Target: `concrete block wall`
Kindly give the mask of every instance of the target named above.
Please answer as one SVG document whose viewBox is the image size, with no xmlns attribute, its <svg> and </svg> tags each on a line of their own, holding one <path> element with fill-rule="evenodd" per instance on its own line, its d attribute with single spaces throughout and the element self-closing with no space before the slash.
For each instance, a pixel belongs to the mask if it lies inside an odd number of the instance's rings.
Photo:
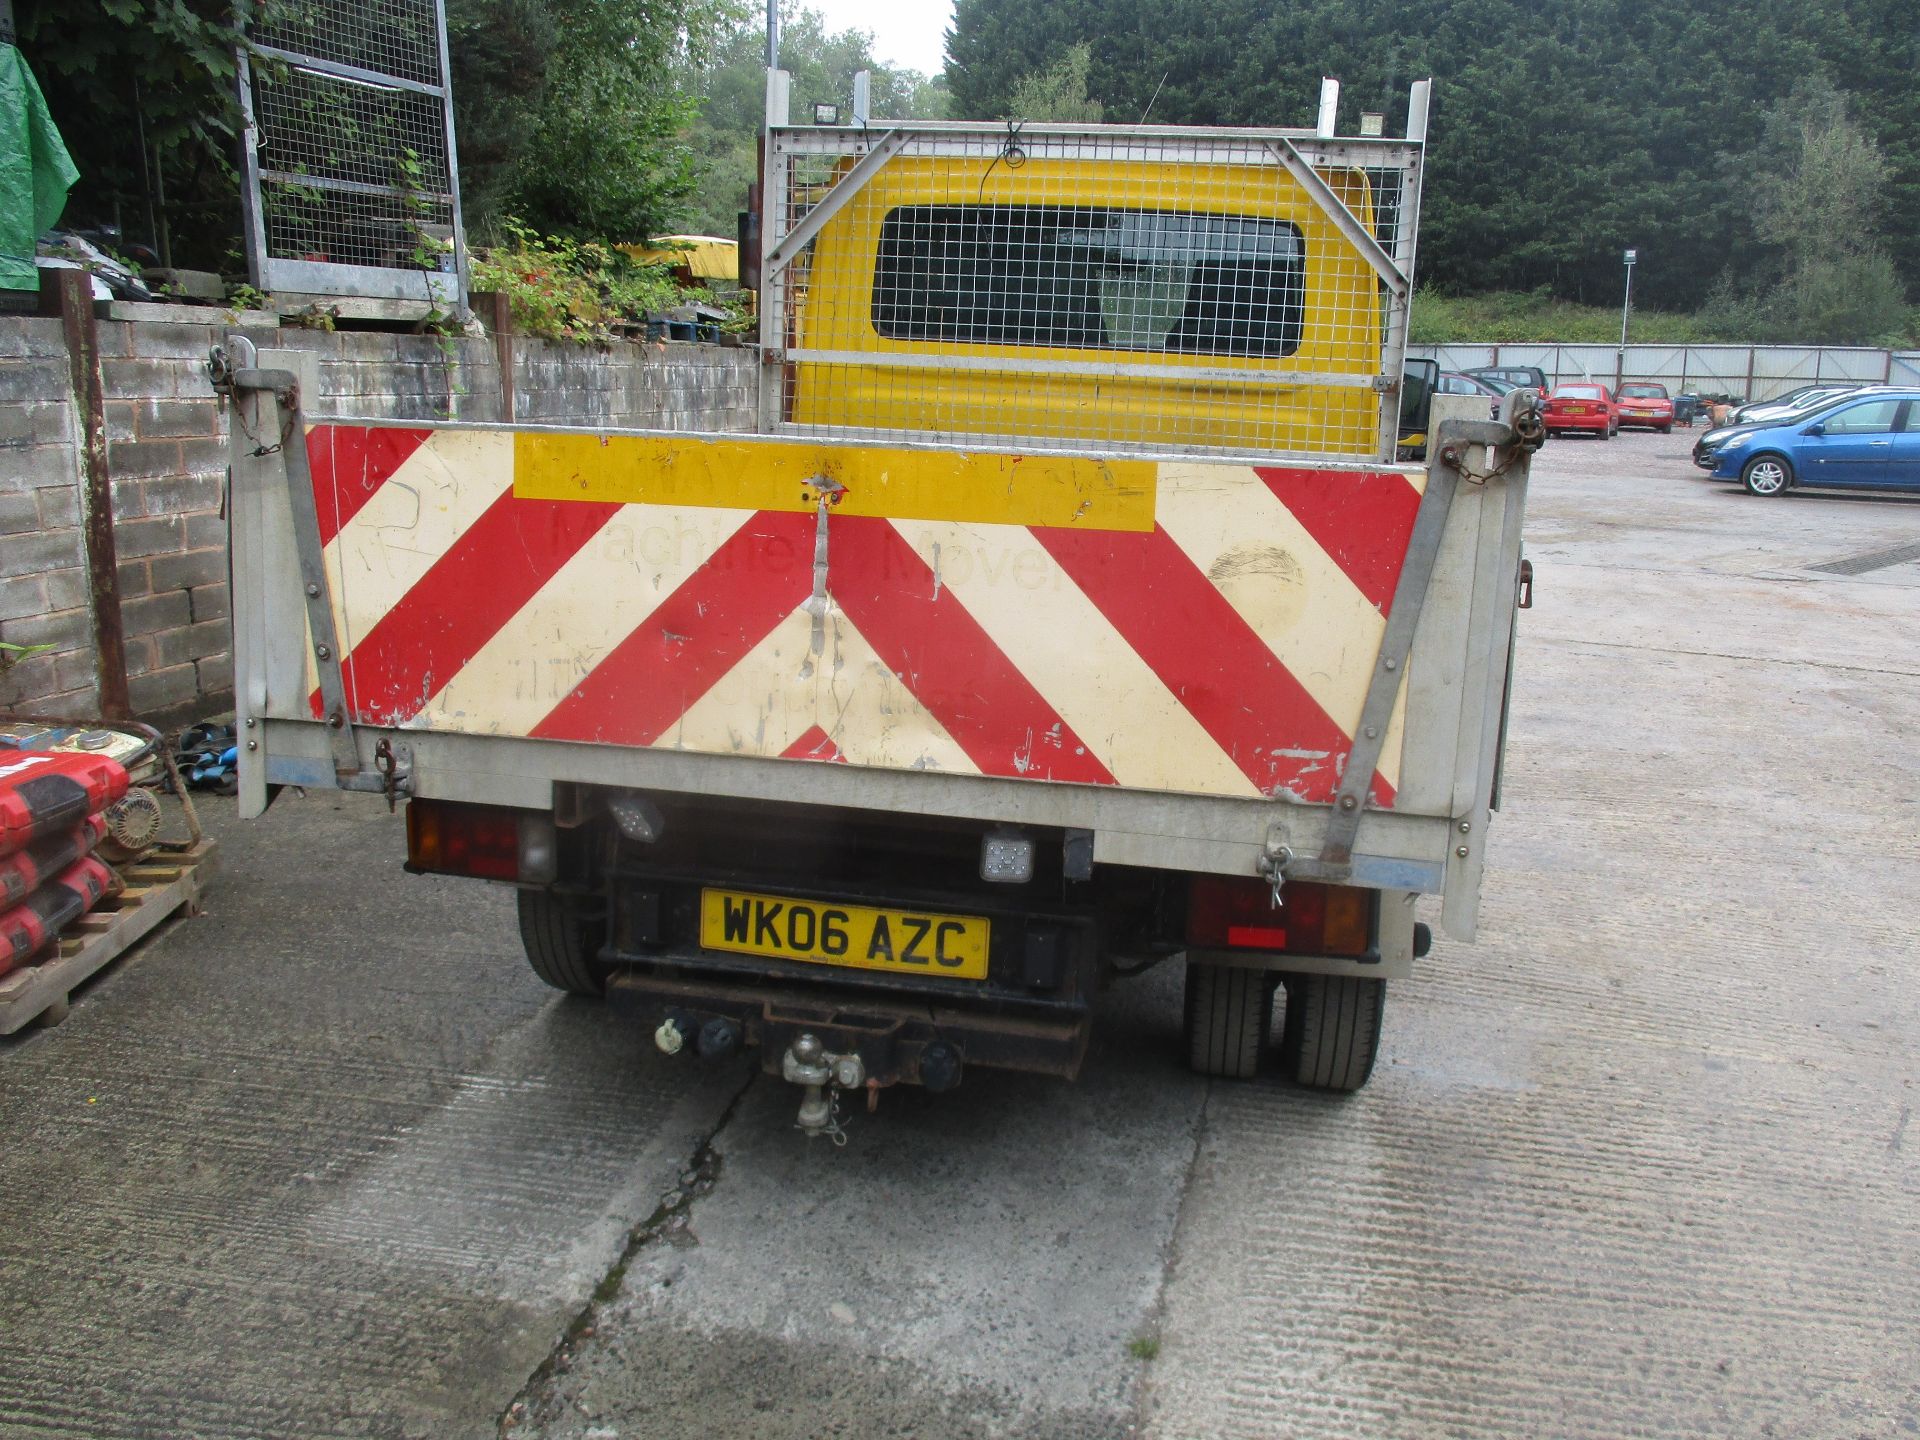
<svg viewBox="0 0 1920 1440">
<path fill-rule="evenodd" d="M 96 666 L 77 459 L 77 434 L 69 362 L 61 320 L 22 316 L 0 323 L 0 639 L 16 645 L 52 647 L 17 659 L 18 652 L 0 652 L 0 714 L 10 710 L 86 715 L 98 710 Z"/>
<path fill-rule="evenodd" d="M 326 332 L 283 330 L 276 336 L 261 337 L 260 344 L 317 353 L 321 392 L 312 413 L 327 418 L 345 418 L 498 423 L 503 419 L 498 352 L 492 340 L 362 332 Z"/>
<path fill-rule="evenodd" d="M 224 497 L 228 457 L 225 412 L 211 388 L 203 366 L 219 331 L 200 324 L 104 322 L 98 326 L 113 502 L 115 548 L 130 702 L 136 714 L 170 716 L 193 708 L 201 698 L 231 694 L 232 674 Z"/>
<path fill-rule="evenodd" d="M 229 705 L 232 670 L 225 498 L 228 416 L 204 373 L 207 353 L 232 327 L 217 310 L 204 323 L 166 306 L 167 319 L 101 320 L 97 325 L 128 698 L 136 715 L 166 723 Z M 99 714 L 94 636 L 83 525 L 78 416 L 61 320 L 0 316 L 0 641 L 54 646 L 0 672 L 0 714 Z M 683 344 L 569 346 L 515 338 L 509 348 L 518 421 L 633 428 L 744 430 L 755 424 L 757 350 Z M 308 399 L 309 417 L 500 423 L 504 414 L 499 347 L 494 340 L 291 329 L 252 329 L 257 344 L 316 354 L 321 394 Z"/>
<path fill-rule="evenodd" d="M 602 349 L 531 340 L 515 340 L 516 418 L 525 423 L 597 425 L 646 429 L 747 431 L 756 427 L 758 350 L 675 343 L 614 346 Z"/>
</svg>

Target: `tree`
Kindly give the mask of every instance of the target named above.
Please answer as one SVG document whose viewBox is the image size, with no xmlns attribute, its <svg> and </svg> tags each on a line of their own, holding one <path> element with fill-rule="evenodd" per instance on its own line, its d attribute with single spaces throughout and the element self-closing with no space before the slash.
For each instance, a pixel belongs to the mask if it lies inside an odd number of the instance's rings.
<svg viewBox="0 0 1920 1440">
<path fill-rule="evenodd" d="M 1751 182 L 1756 230 L 1764 241 L 1783 248 L 1797 266 L 1819 257 L 1860 255 L 1876 250 L 1886 203 L 1887 165 L 1878 145 L 1849 118 L 1846 99 L 1825 78 L 1815 77 L 1799 85 L 1787 101 L 1769 111 Z"/>
<path fill-rule="evenodd" d="M 1100 123 L 1104 112 L 1102 104 L 1088 95 L 1088 78 L 1091 59 L 1091 45 L 1084 42 L 1069 47 L 1052 66 L 1027 74 L 1013 85 L 1005 118 L 1036 121 Z"/>
<path fill-rule="evenodd" d="M 696 170 L 685 132 L 695 119 L 696 96 L 682 83 L 686 73 L 725 43 L 745 12 L 740 0 L 449 0 L 448 24 L 463 191 L 470 228 L 484 237 L 497 217 L 509 213 L 546 234 L 635 240 L 669 226 L 695 188 Z"/>
<path fill-rule="evenodd" d="M 698 177 L 683 223 L 697 233 L 733 235 L 738 211 L 745 207 L 747 185 L 756 178 L 765 99 L 765 33 L 757 17 L 738 21 L 704 64 L 688 63 L 679 76 L 680 85 L 697 98 L 698 112 L 685 137 Z M 791 97 L 796 119 L 809 114 L 814 101 L 837 103 L 848 116 L 855 72 L 869 71 L 871 112 L 875 119 L 937 119 L 946 113 L 947 94 L 943 82 L 911 70 L 883 67 L 872 56 L 873 35 L 860 30 L 830 31 L 818 11 L 790 8 L 781 19 L 780 62 L 791 75 Z"/>
<path fill-rule="evenodd" d="M 1390 132 L 1404 120 L 1408 83 L 1430 76 L 1436 80 L 1420 256 L 1423 277 L 1453 291 L 1547 288 L 1564 299 L 1618 300 L 1622 248 L 1643 251 L 1634 290 L 1651 305 L 1697 305 L 1724 269 L 1747 274 L 1766 269 L 1773 249 L 1756 230 L 1751 189 L 1758 114 L 1810 74 L 1833 75 L 1862 131 L 1873 137 L 1887 163 L 1884 253 L 1910 285 L 1920 283 L 1920 33 L 1908 0 L 1684 0 L 1570 0 L 1544 7 L 1527 0 L 1190 0 L 1050 0 L 957 0 L 946 68 L 957 114 L 982 119 L 1009 113 L 1015 87 L 1078 43 L 1089 47 L 1087 88 L 1112 116 L 1191 124 L 1286 126 L 1311 120 L 1321 75 L 1343 80 L 1341 126 L 1352 128 L 1361 109 L 1386 112 Z"/>
<path fill-rule="evenodd" d="M 1845 96 L 1817 75 L 1799 86 L 1786 102 L 1769 111 L 1754 171 L 1755 227 L 1761 238 L 1781 251 L 1786 279 L 1772 308 L 1784 337 L 1804 343 L 1869 344 L 1898 329 L 1906 298 L 1892 263 L 1882 250 L 1889 167 L 1876 142 L 1852 121 Z"/>
<path fill-rule="evenodd" d="M 215 269 L 238 240 L 240 217 L 234 162 L 239 113 L 234 83 L 238 17 L 257 13 L 257 6 L 225 0 L 107 0 L 77 7 L 63 0 L 17 0 L 16 19 L 20 47 L 39 81 L 81 177 L 69 197 L 63 221 L 76 228 L 119 225 L 126 240 Z"/>
</svg>

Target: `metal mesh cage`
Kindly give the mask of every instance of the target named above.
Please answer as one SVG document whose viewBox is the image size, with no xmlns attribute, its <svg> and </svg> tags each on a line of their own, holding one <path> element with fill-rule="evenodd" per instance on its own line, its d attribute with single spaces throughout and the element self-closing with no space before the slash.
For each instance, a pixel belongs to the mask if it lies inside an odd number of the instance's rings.
<svg viewBox="0 0 1920 1440">
<path fill-rule="evenodd" d="M 1420 147 L 1403 142 L 1333 142 L 1275 133 L 940 125 L 875 132 L 821 128 L 776 129 L 771 134 L 762 340 L 778 367 L 777 395 L 764 396 L 766 428 L 919 440 L 993 439 L 1037 448 L 1103 448 L 1178 453 L 1392 457 Z"/>
<path fill-rule="evenodd" d="M 242 55 L 252 144 L 248 152 L 250 225 L 256 272 L 262 288 L 422 299 L 457 294 L 462 267 L 457 181 L 442 50 L 442 16 L 438 0 L 295 0 L 249 32 L 253 48 Z"/>
<path fill-rule="evenodd" d="M 291 67 L 281 76 L 256 70 L 254 98 L 261 139 L 258 148 L 268 255 L 281 258 L 389 268 L 440 269 L 452 233 L 453 199 L 439 99 L 409 91 L 383 89 Z"/>
<path fill-rule="evenodd" d="M 442 85 L 438 16 L 431 0 L 291 0 L 279 0 L 250 31 L 257 44 L 432 86 Z"/>
</svg>

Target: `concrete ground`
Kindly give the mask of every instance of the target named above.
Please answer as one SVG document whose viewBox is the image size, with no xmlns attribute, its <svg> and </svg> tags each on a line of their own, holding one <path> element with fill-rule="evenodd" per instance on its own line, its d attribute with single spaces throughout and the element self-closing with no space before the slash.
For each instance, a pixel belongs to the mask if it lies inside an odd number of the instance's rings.
<svg viewBox="0 0 1920 1440">
<path fill-rule="evenodd" d="M 1539 600 L 1522 621 L 1505 809 L 1495 825 L 1480 944 L 1448 944 L 1390 999 L 1385 1054 L 1370 1089 L 1347 1100 L 1189 1078 L 1177 1059 L 1178 973 L 1168 968 L 1114 992 L 1079 1084 L 977 1075 L 948 1097 L 903 1094 L 850 1118 L 844 1149 L 798 1136 L 788 1087 L 659 1058 L 599 1007 L 553 998 L 523 967 L 504 894 L 399 873 L 400 823 L 362 797 L 288 797 L 251 827 L 216 813 L 225 863 L 207 915 L 167 930 L 81 996 L 65 1024 L 0 1044 L 0 1436 L 882 1436 L 1890 1436 L 1920 1433 L 1920 1132 L 1912 1129 L 1920 988 L 1911 964 L 1920 917 L 1920 500 L 1803 495 L 1762 502 L 1697 477 L 1683 433 L 1552 442 L 1538 461 L 1528 531 Z"/>
</svg>

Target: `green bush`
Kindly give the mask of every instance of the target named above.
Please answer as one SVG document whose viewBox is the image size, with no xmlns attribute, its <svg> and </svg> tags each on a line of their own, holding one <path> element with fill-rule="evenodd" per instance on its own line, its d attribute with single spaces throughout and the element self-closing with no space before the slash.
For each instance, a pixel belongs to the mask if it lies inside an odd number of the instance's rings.
<svg viewBox="0 0 1920 1440">
<path fill-rule="evenodd" d="M 638 262 L 622 252 L 596 242 L 545 236 L 509 217 L 500 223 L 508 241 L 475 250 L 471 280 L 475 289 L 505 294 L 516 331 L 538 338 L 600 344 L 613 339 L 617 328 L 643 326 L 649 316 L 693 300 L 734 311 L 740 302 L 716 296 L 704 287 L 682 289 L 668 266 Z"/>
</svg>

